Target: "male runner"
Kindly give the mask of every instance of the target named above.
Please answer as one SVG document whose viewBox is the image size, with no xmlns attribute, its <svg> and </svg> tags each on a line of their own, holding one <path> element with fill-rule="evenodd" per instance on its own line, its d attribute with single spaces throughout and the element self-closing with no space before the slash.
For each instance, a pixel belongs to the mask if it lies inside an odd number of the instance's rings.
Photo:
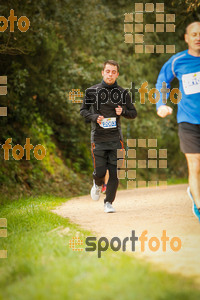
<svg viewBox="0 0 200 300">
<path fill-rule="evenodd" d="M 91 190 L 91 196 L 93 200 L 99 200 L 100 197 L 101 187 L 104 182 L 104 178 L 107 170 L 109 171 L 109 178 L 106 191 L 106 197 L 104 200 L 104 211 L 108 213 L 115 212 L 114 208 L 111 206 L 115 198 L 118 185 L 117 170 L 117 149 L 123 149 L 122 133 L 120 123 L 120 116 L 130 119 L 134 119 L 137 114 L 136 110 L 127 91 L 118 85 L 116 81 L 119 75 L 119 67 L 118 63 L 112 60 L 108 60 L 104 64 L 102 72 L 103 81 L 87 89 L 80 112 L 82 116 L 91 121 L 92 128 L 91 132 L 92 154 L 94 168 L 93 177 L 93 186 Z"/>
<path fill-rule="evenodd" d="M 193 202 L 193 211 L 200 222 L 200 22 L 193 22 L 186 27 L 185 40 L 188 45 L 188 50 L 183 51 L 172 56 L 164 65 L 161 70 L 157 80 L 156 88 L 160 90 L 163 82 L 167 83 L 167 88 L 170 88 L 170 83 L 174 77 L 177 77 L 179 81 L 179 89 L 182 94 L 182 98 L 178 104 L 177 120 L 179 128 L 179 134 L 181 151 L 185 154 L 187 160 L 189 175 L 189 181 L 188 194 Z M 160 100 L 157 104 L 157 115 L 163 118 L 172 113 L 172 108 L 162 103 L 162 96 Z"/>
</svg>

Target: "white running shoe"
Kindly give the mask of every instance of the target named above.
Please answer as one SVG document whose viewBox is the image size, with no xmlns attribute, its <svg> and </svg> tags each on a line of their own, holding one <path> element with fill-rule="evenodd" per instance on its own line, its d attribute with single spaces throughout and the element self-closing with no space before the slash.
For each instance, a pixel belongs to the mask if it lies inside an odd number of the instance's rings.
<svg viewBox="0 0 200 300">
<path fill-rule="evenodd" d="M 109 213 L 114 213 L 115 211 L 115 209 L 113 208 L 111 203 L 110 202 L 106 202 L 104 205 L 104 212 Z"/>
<path fill-rule="evenodd" d="M 92 186 L 91 191 L 90 193 L 91 197 L 94 201 L 98 201 L 99 200 L 102 186 L 98 186 L 96 185 L 94 179 L 93 182 L 93 188 Z"/>
</svg>

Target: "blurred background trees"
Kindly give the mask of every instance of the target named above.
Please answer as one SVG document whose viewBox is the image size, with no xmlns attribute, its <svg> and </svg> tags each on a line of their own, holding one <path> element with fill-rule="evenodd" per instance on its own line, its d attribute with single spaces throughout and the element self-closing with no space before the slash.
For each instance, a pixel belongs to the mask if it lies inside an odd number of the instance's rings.
<svg viewBox="0 0 200 300">
<path fill-rule="evenodd" d="M 38 161 L 32 156 L 30 161 L 26 161 L 25 156 L 21 161 L 16 161 L 10 156 L 10 161 L 5 161 L 3 157 L 3 149 L 0 148 L 0 190 L 6 193 L 14 187 L 18 193 L 30 193 L 43 190 L 49 192 L 69 195 L 74 193 L 87 192 L 90 186 L 92 165 L 90 157 L 90 127 L 79 115 L 80 104 L 75 104 L 70 101 L 68 95 L 72 89 L 80 89 L 83 93 L 87 87 L 101 81 L 101 73 L 102 63 L 108 59 L 114 59 L 120 63 L 120 76 L 117 83 L 125 88 L 129 88 L 133 81 L 138 89 L 144 81 L 148 81 L 148 90 L 154 87 L 161 67 L 172 54 L 134 54 L 134 45 L 124 43 L 124 14 L 134 12 L 134 1 L 120 0 L 113 1 L 97 0 L 76 1 L 68 0 L 20 0 L 9 0 L 0 2 L 0 15 L 9 18 L 11 8 L 17 17 L 26 16 L 30 19 L 30 29 L 24 33 L 19 31 L 15 21 L 15 32 L 10 32 L 9 28 L 4 32 L 0 32 L 0 53 L 1 57 L 0 74 L 8 76 L 8 95 L 0 97 L 0 106 L 8 106 L 8 117 L 0 117 L 0 144 L 4 144 L 6 138 L 13 137 L 13 146 L 17 144 L 24 145 L 27 137 L 30 137 L 32 145 L 43 144 L 47 150 L 47 154 L 43 161 Z M 146 105 L 141 105 L 139 101 L 139 94 L 136 94 L 135 104 L 138 111 L 138 116 L 136 120 L 131 122 L 123 119 L 122 123 L 124 139 L 129 138 L 157 138 L 159 148 L 168 148 L 168 178 L 186 178 L 186 164 L 183 156 L 180 152 L 177 133 L 176 114 L 164 120 L 159 119 L 156 114 L 155 106 L 146 99 Z M 200 6 L 198 1 L 169 0 L 165 2 L 165 13 L 176 13 L 176 33 L 156 33 L 148 34 L 148 42 L 156 44 L 176 44 L 176 53 L 187 48 L 183 40 L 186 24 L 194 20 L 200 19 Z M 147 14 L 145 21 L 155 22 L 155 14 Z M 145 3 L 154 1 L 136 1 Z M 172 86 L 178 86 L 175 81 Z M 175 105 L 169 104 L 176 110 Z"/>
</svg>

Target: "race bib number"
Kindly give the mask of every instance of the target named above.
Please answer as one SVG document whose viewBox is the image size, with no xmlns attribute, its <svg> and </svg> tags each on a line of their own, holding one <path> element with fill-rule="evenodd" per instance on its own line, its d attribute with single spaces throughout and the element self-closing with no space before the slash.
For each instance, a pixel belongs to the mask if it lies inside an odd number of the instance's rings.
<svg viewBox="0 0 200 300">
<path fill-rule="evenodd" d="M 101 127 L 105 129 L 110 128 L 115 128 L 117 126 L 116 123 L 116 118 L 114 117 L 112 118 L 104 118 L 99 124 Z"/>
<path fill-rule="evenodd" d="M 200 93 L 200 72 L 198 72 L 194 73 L 186 74 L 182 76 L 183 88 L 186 95 L 194 94 L 199 93 Z"/>
</svg>

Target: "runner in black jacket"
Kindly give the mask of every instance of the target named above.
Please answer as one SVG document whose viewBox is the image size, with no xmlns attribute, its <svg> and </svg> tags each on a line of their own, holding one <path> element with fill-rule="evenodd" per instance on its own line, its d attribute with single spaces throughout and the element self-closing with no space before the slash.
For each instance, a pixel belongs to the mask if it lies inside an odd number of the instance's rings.
<svg viewBox="0 0 200 300">
<path fill-rule="evenodd" d="M 104 178 L 108 168 L 109 172 L 109 179 L 107 184 L 106 197 L 104 200 L 104 212 L 113 212 L 115 211 L 111 204 L 114 201 L 118 185 L 117 170 L 117 149 L 123 149 L 123 141 L 120 122 L 120 116 L 130 119 L 134 119 L 137 115 L 136 110 L 127 91 L 121 87 L 117 85 L 116 79 L 119 75 L 119 65 L 113 59 L 105 62 L 102 72 L 103 80 L 102 82 L 87 89 L 80 112 L 81 115 L 91 122 L 92 128 L 91 133 L 92 153 L 94 168 L 93 176 L 94 182 L 91 192 L 91 196 L 93 200 L 99 200 L 100 196 L 101 187 L 104 182 Z"/>
</svg>

